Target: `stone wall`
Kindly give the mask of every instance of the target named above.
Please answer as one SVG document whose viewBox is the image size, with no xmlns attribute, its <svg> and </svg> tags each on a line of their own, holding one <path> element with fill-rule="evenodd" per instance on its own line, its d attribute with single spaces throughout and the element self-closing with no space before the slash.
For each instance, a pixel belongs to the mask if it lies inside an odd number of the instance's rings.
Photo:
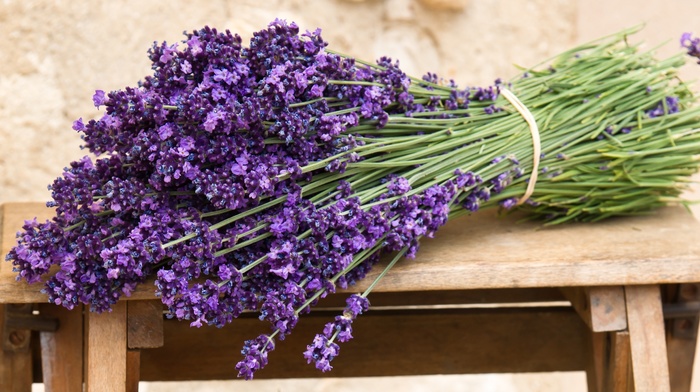
<svg viewBox="0 0 700 392">
<path fill-rule="evenodd" d="M 182 32 L 208 25 L 239 32 L 245 39 L 276 17 L 296 21 L 303 29 L 321 27 L 333 49 L 361 58 L 375 59 L 384 54 L 399 59 L 406 72 L 419 76 L 429 71 L 454 79 L 462 85 L 486 85 L 498 77 L 508 78 L 516 72 L 512 64 L 527 65 L 535 64 L 575 44 L 647 20 L 649 27 L 639 36 L 653 43 L 674 40 L 664 48 L 666 53 L 679 49 L 675 41 L 682 30 L 698 26 L 698 2 L 676 0 L 671 8 L 659 2 L 548 0 L 509 1 L 505 0 L 292 0 L 192 1 L 172 0 L 168 2 L 129 0 L 90 2 L 83 0 L 4 0 L 0 5 L 0 33 L 4 38 L 0 47 L 0 201 L 45 200 L 50 197 L 46 187 L 69 162 L 83 155 L 78 137 L 71 129 L 71 122 L 79 117 L 92 118 L 99 115 L 90 102 L 95 89 L 112 90 L 134 85 L 150 71 L 146 51 L 153 41 L 179 41 Z M 699 68 L 692 77 L 700 76 Z"/>
<path fill-rule="evenodd" d="M 95 89 L 112 90 L 134 85 L 150 71 L 146 51 L 153 41 L 179 41 L 182 32 L 208 25 L 241 33 L 244 39 L 276 17 L 294 20 L 304 29 L 322 28 L 333 49 L 369 60 L 385 55 L 399 59 L 406 72 L 417 75 L 430 71 L 455 80 L 462 85 L 486 85 L 499 76 L 507 78 L 516 73 L 513 64 L 530 65 L 537 63 L 575 44 L 642 22 L 649 24 L 639 37 L 653 44 L 671 40 L 661 53 L 678 51 L 677 37 L 684 31 L 693 30 L 700 34 L 700 2 L 691 0 L 658 1 L 556 0 L 259 0 L 172 0 L 168 1 L 126 0 L 101 1 L 71 0 L 2 0 L 0 4 L 0 89 L 0 202 L 49 199 L 46 187 L 69 162 L 83 156 L 79 138 L 71 129 L 71 122 L 80 117 L 87 119 L 100 115 L 92 106 L 91 97 Z M 700 78 L 698 67 L 684 72 L 684 77 Z M 547 390 L 560 390 L 562 385 Z"/>
<path fill-rule="evenodd" d="M 79 117 L 92 118 L 99 115 L 90 102 L 95 89 L 112 90 L 134 85 L 150 71 L 146 51 L 153 41 L 179 41 L 182 32 L 208 25 L 239 32 L 244 39 L 276 17 L 294 20 L 303 28 L 321 27 L 334 50 L 370 60 L 385 54 L 398 59 L 407 72 L 418 76 L 430 71 L 455 80 L 462 85 L 486 85 L 498 77 L 509 78 L 515 71 L 513 64 L 530 66 L 575 44 L 647 20 L 648 28 L 639 36 L 655 44 L 668 39 L 674 41 L 663 49 L 665 54 L 679 49 L 675 41 L 682 30 L 698 26 L 698 3 L 690 0 L 675 0 L 670 7 L 660 2 L 548 0 L 511 1 L 507 0 L 294 0 L 190 1 L 174 0 L 167 2 L 128 0 L 93 2 L 82 0 L 4 0 L 0 5 L 0 32 L 4 38 L 0 46 L 0 201 L 46 200 L 50 197 L 46 187 L 69 162 L 83 155 L 78 137 L 71 129 L 71 122 Z M 691 76 L 697 78 L 700 74 L 699 66 Z"/>
<path fill-rule="evenodd" d="M 240 33 L 245 39 L 277 17 L 295 21 L 304 29 L 321 28 L 334 49 L 358 57 L 373 60 L 384 54 L 399 59 L 406 72 L 420 76 L 429 71 L 472 85 L 482 85 L 515 72 L 511 64 L 533 64 L 571 45 L 575 36 L 576 3 L 572 0 L 499 1 L 377 0 L 355 1 L 344 0 L 192 1 L 172 0 L 167 2 L 124 0 L 93 2 L 82 0 L 5 0 L 0 6 L 0 33 L 5 38 L 0 45 L 0 201 L 45 200 L 50 196 L 46 187 L 69 162 L 83 155 L 78 137 L 71 129 L 71 122 L 79 117 L 92 118 L 98 115 L 90 100 L 95 89 L 108 91 L 134 85 L 150 71 L 146 51 L 154 41 L 179 42 L 183 32 L 207 25 Z"/>
</svg>

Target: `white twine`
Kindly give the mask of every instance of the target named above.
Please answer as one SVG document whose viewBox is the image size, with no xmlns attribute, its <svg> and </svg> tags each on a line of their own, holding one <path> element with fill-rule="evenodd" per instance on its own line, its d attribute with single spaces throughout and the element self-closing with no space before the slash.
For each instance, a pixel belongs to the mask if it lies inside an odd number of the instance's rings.
<svg viewBox="0 0 700 392">
<path fill-rule="evenodd" d="M 521 198 L 516 202 L 516 206 L 522 204 L 528 200 L 533 193 L 538 176 L 541 151 L 540 135 L 536 121 L 533 115 L 521 101 L 510 91 L 504 88 L 500 88 L 501 95 L 517 110 L 527 123 L 529 126 L 532 138 L 533 146 L 533 163 L 532 172 L 525 192 Z"/>
</svg>

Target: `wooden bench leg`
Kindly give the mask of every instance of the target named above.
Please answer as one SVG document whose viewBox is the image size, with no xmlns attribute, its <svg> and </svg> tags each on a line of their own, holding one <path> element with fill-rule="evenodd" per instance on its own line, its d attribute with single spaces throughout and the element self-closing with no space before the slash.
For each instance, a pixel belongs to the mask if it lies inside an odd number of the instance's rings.
<svg viewBox="0 0 700 392">
<path fill-rule="evenodd" d="M 666 286 L 665 298 L 668 303 L 663 307 L 667 321 L 667 343 L 671 388 L 672 392 L 690 392 L 693 372 L 698 331 L 699 319 L 697 311 L 688 309 L 684 305 L 700 302 L 700 283 L 687 283 L 683 284 Z"/>
<path fill-rule="evenodd" d="M 607 333 L 595 333 L 589 331 L 590 342 L 589 343 L 589 348 L 591 351 L 586 365 L 587 387 L 588 392 L 603 392 L 603 380 L 605 379 L 606 371 L 606 366 L 608 351 Z"/>
<path fill-rule="evenodd" d="M 131 350 L 131 349 L 127 351 L 127 363 L 126 386 L 126 392 L 138 392 L 139 388 L 140 374 L 140 350 Z"/>
<path fill-rule="evenodd" d="M 31 391 L 32 379 L 32 354 L 30 348 L 31 331 L 27 330 L 17 330 L 10 328 L 6 328 L 5 320 L 9 312 L 16 309 L 11 307 L 28 307 L 29 313 L 31 313 L 31 305 L 0 305 L 0 339 L 2 339 L 2 347 L 0 347 L 0 391 L 7 392 L 27 392 Z"/>
<path fill-rule="evenodd" d="M 627 365 L 622 363 L 629 356 L 629 352 L 621 351 L 618 345 L 620 339 L 620 334 L 627 336 L 627 318 L 624 291 L 623 286 L 607 286 L 601 287 L 566 288 L 561 290 L 589 329 L 591 355 L 586 368 L 588 388 L 589 392 L 621 391 L 626 392 L 626 388 L 623 384 L 627 377 Z M 619 371 L 619 366 L 624 366 L 623 372 Z M 619 372 L 623 374 L 624 379 L 620 379 Z"/>
<path fill-rule="evenodd" d="M 624 291 L 623 286 L 602 286 L 598 287 L 577 287 L 561 288 L 560 290 L 566 299 L 570 301 L 573 307 L 592 332 L 604 332 L 625 330 L 627 326 L 626 311 Z"/>
<path fill-rule="evenodd" d="M 604 286 L 600 287 L 578 287 L 562 288 L 561 291 L 589 328 L 591 354 L 586 368 L 588 388 L 589 392 L 621 391 L 626 392 L 626 387 L 629 357 L 629 336 L 627 332 L 627 318 L 624 288 L 620 286 Z"/>
<path fill-rule="evenodd" d="M 592 354 L 587 369 L 588 392 L 627 392 L 632 386 L 630 370 L 630 354 L 629 333 L 626 331 L 613 331 L 615 332 L 593 333 L 591 342 Z"/>
<path fill-rule="evenodd" d="M 128 301 L 127 306 L 127 392 L 137 392 L 140 378 L 140 349 L 156 348 L 162 347 L 164 342 L 163 319 L 163 304 L 158 300 L 153 301 Z"/>
<path fill-rule="evenodd" d="M 83 316 L 82 307 L 70 310 L 49 303 L 40 305 L 39 310 L 42 316 L 58 319 L 59 327 L 55 332 L 41 332 L 40 337 L 43 381 L 46 392 L 69 392 L 82 390 L 83 376 Z"/>
<path fill-rule="evenodd" d="M 125 301 L 121 301 L 113 306 L 112 311 L 98 314 L 86 311 L 85 320 L 85 367 L 84 371 L 86 392 L 117 392 L 126 390 L 127 369 L 127 306 Z"/>
<path fill-rule="evenodd" d="M 667 340 L 671 389 L 674 392 L 690 392 L 693 372 L 697 339 L 697 333 L 698 323 L 691 324 L 686 320 L 673 320 L 681 326 L 674 326 L 674 328 L 685 329 L 695 329 L 694 338 L 688 338 L 676 336 L 671 333 L 667 334 Z M 700 376 L 696 374 L 696 378 Z"/>
<path fill-rule="evenodd" d="M 609 344 L 609 354 L 608 371 L 607 376 L 604 382 L 606 386 L 606 391 L 625 392 L 631 389 L 631 376 L 630 372 L 631 368 L 630 341 L 629 333 L 626 331 L 619 331 L 608 334 Z"/>
<path fill-rule="evenodd" d="M 658 285 L 645 286 L 611 287 L 572 288 L 561 290 L 591 330 L 591 354 L 587 370 L 589 392 L 614 391 L 661 392 L 670 391 L 669 370 L 660 289 Z"/>
<path fill-rule="evenodd" d="M 615 332 L 593 333 L 591 343 L 592 353 L 586 370 L 587 374 L 588 392 L 626 392 L 631 389 L 632 384 L 630 370 L 631 369 L 629 332 L 625 331 L 613 331 Z"/>
<path fill-rule="evenodd" d="M 663 392 L 670 391 L 669 371 L 660 290 L 659 285 L 649 285 L 647 286 L 626 286 L 625 291 L 632 369 L 634 388 L 635 392 Z"/>
</svg>

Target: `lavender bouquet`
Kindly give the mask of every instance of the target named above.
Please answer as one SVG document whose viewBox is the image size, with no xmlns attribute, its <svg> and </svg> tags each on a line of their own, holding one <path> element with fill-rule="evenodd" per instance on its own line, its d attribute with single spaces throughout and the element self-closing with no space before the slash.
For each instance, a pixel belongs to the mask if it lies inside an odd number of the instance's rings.
<svg viewBox="0 0 700 392">
<path fill-rule="evenodd" d="M 92 311 L 103 312 L 150 278 L 171 319 L 188 320 L 192 326 L 225 325 L 246 311 L 255 311 L 271 328 L 243 344 L 243 358 L 235 367 L 247 379 L 268 363 L 268 353 L 322 297 L 362 279 L 383 253 L 393 257 L 377 281 L 401 258 L 415 256 L 421 237 L 431 237 L 450 219 L 489 207 L 524 210 L 551 223 L 643 213 L 678 199 L 689 176 L 698 170 L 700 107 L 692 107 L 695 97 L 675 73 L 684 62 L 683 54 L 662 61 L 626 42 L 633 29 L 565 52 L 544 68 L 523 69 L 512 81 L 484 88 L 462 88 L 431 73 L 420 79 L 408 76 L 388 57 L 371 64 L 329 50 L 319 31 L 300 33 L 297 25 L 278 20 L 255 34 L 246 48 L 239 36 L 207 28 L 187 34 L 181 45 L 155 44 L 149 52 L 154 72 L 133 88 L 93 95 L 95 106 L 107 108 L 103 118 L 73 123 L 94 157 L 73 162 L 50 187 L 56 214 L 50 222 L 27 221 L 7 259 L 13 262 L 19 279 L 42 284 L 50 302 L 70 308 L 87 303 Z M 328 371 L 341 343 L 352 338 L 352 321 L 369 308 L 368 290 L 348 297 L 346 308 L 311 341 L 304 356 L 321 371 Z M 700 40 L 684 35 L 681 42 L 692 56 L 700 55 Z"/>
</svg>

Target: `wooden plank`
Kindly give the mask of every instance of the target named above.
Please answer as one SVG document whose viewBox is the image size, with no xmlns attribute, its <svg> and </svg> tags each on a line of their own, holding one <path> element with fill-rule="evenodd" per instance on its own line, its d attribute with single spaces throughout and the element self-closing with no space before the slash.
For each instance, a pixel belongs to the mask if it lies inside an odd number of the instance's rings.
<svg viewBox="0 0 700 392">
<path fill-rule="evenodd" d="M 587 388 L 588 392 L 603 392 L 603 381 L 605 377 L 605 363 L 607 359 L 607 353 L 608 349 L 607 344 L 606 333 L 598 333 L 590 332 L 589 335 L 590 340 L 589 347 L 591 351 L 588 357 L 586 369 L 587 383 Z"/>
<path fill-rule="evenodd" d="M 126 358 L 127 358 L 126 386 L 126 392 L 138 392 L 139 388 L 140 374 L 140 350 L 129 350 L 128 349 Z"/>
<path fill-rule="evenodd" d="M 69 392 L 82 390 L 83 378 L 83 321 L 82 306 L 70 311 L 62 307 L 50 304 L 43 304 L 38 308 L 42 316 L 55 318 L 59 320 L 59 329 L 54 332 L 41 332 L 40 334 L 43 381 L 46 392 Z"/>
<path fill-rule="evenodd" d="M 524 289 L 487 289 L 465 290 L 430 291 L 382 292 L 372 292 L 369 298 L 373 309 L 384 308 L 426 306 L 458 306 L 462 307 L 479 306 L 494 306 L 500 304 L 515 304 L 545 302 L 562 302 L 566 301 L 560 290 L 555 288 L 526 288 Z M 347 292 L 340 292 L 328 296 L 320 301 L 315 309 L 334 308 L 342 308 L 346 307 Z"/>
<path fill-rule="evenodd" d="M 416 259 L 399 262 L 376 287 L 375 292 L 389 292 L 533 287 L 599 286 L 691 282 L 700 281 L 700 243 L 696 237 L 700 223 L 681 208 L 666 208 L 653 215 L 615 219 L 593 224 L 573 224 L 544 228 L 537 222 L 515 223 L 519 216 L 498 218 L 495 211 L 485 211 L 451 221 L 439 231 L 435 239 L 425 239 Z M 46 216 L 51 211 L 38 204 L 7 203 L 3 208 L 5 216 L 3 240 L 0 248 L 4 255 L 14 244 L 14 235 L 24 219 L 37 215 Z M 21 282 L 15 282 L 10 264 L 5 263 L 0 269 L 0 302 L 45 302 L 45 297 L 39 292 L 40 286 L 30 287 Z M 148 283 L 139 286 L 130 299 L 153 299 L 154 285 Z M 362 281 L 348 291 L 353 292 L 365 289 L 381 270 L 385 260 Z"/>
<path fill-rule="evenodd" d="M 614 331 L 610 332 L 591 333 L 591 342 L 592 354 L 587 368 L 588 392 L 626 392 L 631 385 L 629 372 L 630 368 L 630 356 L 629 335 L 628 331 Z"/>
<path fill-rule="evenodd" d="M 639 392 L 661 392 L 670 391 L 669 370 L 660 292 L 659 285 L 647 285 L 645 286 L 629 286 L 625 287 L 633 379 L 635 390 Z"/>
<path fill-rule="evenodd" d="M 605 381 L 607 386 L 604 390 L 618 392 L 625 392 L 629 390 L 632 384 L 629 372 L 631 368 L 630 347 L 630 339 L 628 331 L 616 331 L 608 334 L 609 340 L 609 360 L 607 364 L 607 376 Z"/>
<path fill-rule="evenodd" d="M 700 283 L 693 284 L 669 285 L 662 288 L 662 295 L 667 326 L 666 339 L 669 362 L 669 367 L 671 390 L 675 392 L 690 392 L 696 351 L 698 328 L 700 319 L 697 313 L 688 312 L 688 314 L 680 317 L 676 314 L 669 321 L 667 311 L 670 306 L 675 307 L 697 303 L 700 299 Z M 696 377 L 700 377 L 699 372 Z"/>
<path fill-rule="evenodd" d="M 164 341 L 163 334 L 163 305 L 159 300 L 153 301 L 129 301 L 127 307 L 127 347 L 131 349 L 161 347 Z"/>
<path fill-rule="evenodd" d="M 126 325 L 127 311 L 126 302 L 118 302 L 110 312 L 100 314 L 87 312 L 85 318 L 85 366 L 84 375 L 86 392 L 117 392 L 126 390 L 127 340 Z"/>
<path fill-rule="evenodd" d="M 3 340 L 5 340 L 0 348 L 0 391 L 7 392 L 30 392 L 32 383 L 32 353 L 29 348 L 30 340 L 30 334 L 23 331 L 16 331 L 2 331 Z M 7 307 L 12 305 L 0 305 L 0 330 L 5 323 L 5 318 L 7 314 Z"/>
<path fill-rule="evenodd" d="M 678 319 L 670 321 L 673 323 L 681 323 L 682 325 L 675 328 L 691 328 L 695 330 L 695 335 L 691 337 L 687 336 L 682 337 L 676 336 L 670 331 L 667 334 L 667 345 L 671 390 L 675 392 L 690 392 L 692 379 L 694 362 L 697 342 L 698 322 L 693 323 L 690 319 Z M 695 376 L 700 378 L 700 375 Z"/>
<path fill-rule="evenodd" d="M 4 307 L 4 316 L 2 324 L 0 324 L 1 333 L 0 334 L 0 339 L 2 339 L 2 349 L 6 351 L 12 352 L 29 351 L 31 342 L 31 331 L 26 324 L 32 324 L 25 321 L 32 316 L 32 304 L 9 304 Z"/>
<path fill-rule="evenodd" d="M 625 308 L 625 300 L 623 286 L 603 286 L 601 287 L 567 288 L 563 288 L 562 291 L 567 299 L 571 302 L 574 308 L 593 332 L 619 331 L 627 329 L 627 320 Z"/>
<path fill-rule="evenodd" d="M 700 387 L 700 347 L 696 347 L 696 355 L 694 359 L 693 366 L 691 385 L 691 392 L 697 392 Z"/>
<path fill-rule="evenodd" d="M 340 355 L 333 361 L 334 371 L 322 373 L 307 363 L 301 354 L 316 334 L 321 332 L 325 323 L 332 320 L 338 312 L 313 312 L 302 317 L 294 332 L 283 341 L 277 341 L 276 348 L 270 355 L 269 366 L 256 374 L 256 378 L 337 377 L 511 372 L 568 371 L 584 370 L 587 350 L 586 335 L 587 327 L 570 307 L 527 309 L 430 309 L 410 311 L 371 311 L 357 318 L 353 326 L 353 340 L 340 345 Z M 141 350 L 141 379 L 145 381 L 227 379 L 236 378 L 235 363 L 241 359 L 240 352 L 243 341 L 268 330 L 268 326 L 252 315 L 238 319 L 221 329 L 204 327 L 200 329 L 190 328 L 187 322 L 165 321 L 165 344 L 162 348 Z"/>
</svg>

